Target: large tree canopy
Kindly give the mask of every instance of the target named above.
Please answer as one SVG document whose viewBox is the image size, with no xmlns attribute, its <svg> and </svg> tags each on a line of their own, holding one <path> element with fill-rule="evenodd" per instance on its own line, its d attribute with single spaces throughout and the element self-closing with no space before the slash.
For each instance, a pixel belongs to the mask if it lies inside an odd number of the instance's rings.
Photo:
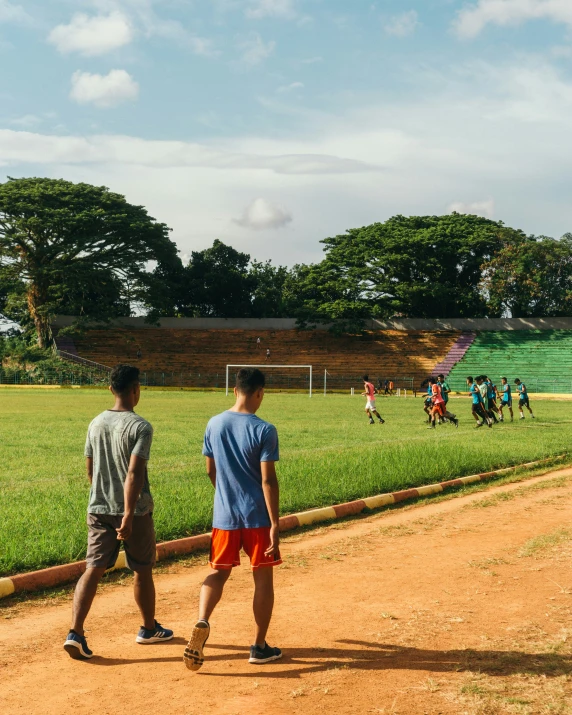
<svg viewBox="0 0 572 715">
<path fill-rule="evenodd" d="M 28 179 L 11 179 L 0 185 L 0 267 L 5 280 L 21 281 L 24 285 L 29 314 L 35 326 L 40 346 L 49 342 L 49 316 L 63 308 L 78 313 L 87 306 L 91 318 L 110 317 L 110 305 L 119 306 L 124 310 L 134 287 L 144 274 L 146 264 L 151 261 L 167 264 L 177 263 L 177 248 L 169 238 L 169 229 L 149 216 L 143 207 L 129 204 L 124 197 L 105 188 L 53 179 L 32 178 Z"/>
<path fill-rule="evenodd" d="M 555 317 L 572 315 L 572 234 L 567 234 L 560 240 L 545 237 L 530 237 L 504 245 L 483 268 L 483 288 L 488 300 L 490 312 L 494 315 L 510 315 L 514 317 Z"/>
<path fill-rule="evenodd" d="M 336 299 L 330 302 L 338 305 L 323 306 L 322 311 L 342 319 L 356 312 L 356 304 L 369 307 L 369 315 L 380 318 L 399 317 L 486 317 L 487 305 L 480 289 L 482 265 L 505 245 L 525 237 L 522 233 L 506 227 L 502 223 L 475 216 L 454 214 L 444 216 L 411 217 L 397 216 L 385 222 L 349 231 L 345 234 L 324 240 L 326 255 L 320 271 L 330 294 L 336 295 L 335 287 L 339 288 Z"/>
</svg>

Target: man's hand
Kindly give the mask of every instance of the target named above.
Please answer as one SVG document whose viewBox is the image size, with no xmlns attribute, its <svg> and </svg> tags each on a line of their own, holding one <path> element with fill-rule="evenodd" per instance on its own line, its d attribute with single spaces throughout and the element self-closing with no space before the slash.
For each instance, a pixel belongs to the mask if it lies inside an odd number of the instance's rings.
<svg viewBox="0 0 572 715">
<path fill-rule="evenodd" d="M 279 526 L 277 525 L 271 527 L 270 532 L 270 544 L 268 548 L 265 552 L 265 556 L 272 556 L 277 557 L 279 550 L 279 543 L 280 539 L 279 534 Z"/>
<path fill-rule="evenodd" d="M 122 521 L 120 528 L 116 530 L 117 532 L 117 539 L 125 541 L 129 539 L 131 535 L 132 531 L 133 523 L 133 516 L 124 515 Z"/>
</svg>

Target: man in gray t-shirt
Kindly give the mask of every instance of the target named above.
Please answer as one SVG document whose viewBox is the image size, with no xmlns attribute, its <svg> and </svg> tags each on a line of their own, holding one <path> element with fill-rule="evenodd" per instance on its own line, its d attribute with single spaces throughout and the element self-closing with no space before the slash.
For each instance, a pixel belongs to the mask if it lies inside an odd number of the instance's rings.
<svg viewBox="0 0 572 715">
<path fill-rule="evenodd" d="M 120 541 L 124 544 L 126 565 L 134 571 L 134 594 L 144 622 L 135 641 L 144 645 L 173 639 L 173 632 L 162 627 L 155 619 L 155 592 L 152 571 L 156 555 L 156 543 L 152 514 L 154 506 L 150 490 L 147 469 L 153 434 L 152 426 L 133 411 L 140 399 L 139 369 L 128 365 L 118 365 L 112 372 L 110 389 L 115 398 L 114 408 L 101 413 L 89 425 L 85 448 L 88 478 L 91 484 L 87 518 L 88 536 L 86 571 L 77 584 L 74 596 L 72 625 L 63 648 L 75 659 L 91 658 L 93 654 L 87 645 L 84 633 L 84 623 L 92 604 L 99 582 L 106 570 L 115 565 L 119 553 Z"/>
</svg>

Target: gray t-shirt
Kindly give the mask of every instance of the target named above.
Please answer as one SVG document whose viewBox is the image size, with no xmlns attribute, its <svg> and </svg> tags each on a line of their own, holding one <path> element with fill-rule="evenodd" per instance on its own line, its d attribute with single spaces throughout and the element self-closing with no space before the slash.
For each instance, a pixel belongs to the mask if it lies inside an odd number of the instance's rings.
<svg viewBox="0 0 572 715">
<path fill-rule="evenodd" d="M 93 458 L 93 477 L 88 508 L 88 514 L 124 515 L 124 483 L 127 475 L 131 454 L 149 460 L 153 433 L 153 428 L 147 421 L 133 412 L 107 410 L 95 418 L 89 425 L 84 456 Z M 153 511 L 153 503 L 146 468 L 144 484 L 136 505 L 135 514 L 139 516 Z"/>
</svg>

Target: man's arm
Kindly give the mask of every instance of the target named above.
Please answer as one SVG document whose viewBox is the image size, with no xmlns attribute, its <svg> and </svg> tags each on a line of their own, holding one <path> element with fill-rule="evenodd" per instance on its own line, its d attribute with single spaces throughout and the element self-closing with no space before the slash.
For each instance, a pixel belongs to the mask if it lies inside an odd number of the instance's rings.
<svg viewBox="0 0 572 715">
<path fill-rule="evenodd" d="M 90 483 L 91 485 L 93 481 L 93 458 L 91 457 L 86 457 L 86 470 L 88 479 Z"/>
<path fill-rule="evenodd" d="M 206 460 L 206 468 L 207 474 L 214 488 L 216 489 L 216 466 L 214 458 L 208 457 L 207 455 Z"/>
<path fill-rule="evenodd" d="M 124 485 L 124 514 L 120 528 L 117 531 L 117 538 L 121 540 L 127 540 L 131 534 L 133 521 L 137 500 L 143 488 L 146 470 L 147 460 L 132 453 L 130 460 L 127 476 Z"/>
<path fill-rule="evenodd" d="M 268 556 L 277 554 L 279 547 L 279 486 L 276 471 L 275 462 L 269 461 L 267 462 L 261 462 L 262 486 L 266 505 L 270 519 L 271 525 L 269 547 L 264 554 Z"/>
</svg>

